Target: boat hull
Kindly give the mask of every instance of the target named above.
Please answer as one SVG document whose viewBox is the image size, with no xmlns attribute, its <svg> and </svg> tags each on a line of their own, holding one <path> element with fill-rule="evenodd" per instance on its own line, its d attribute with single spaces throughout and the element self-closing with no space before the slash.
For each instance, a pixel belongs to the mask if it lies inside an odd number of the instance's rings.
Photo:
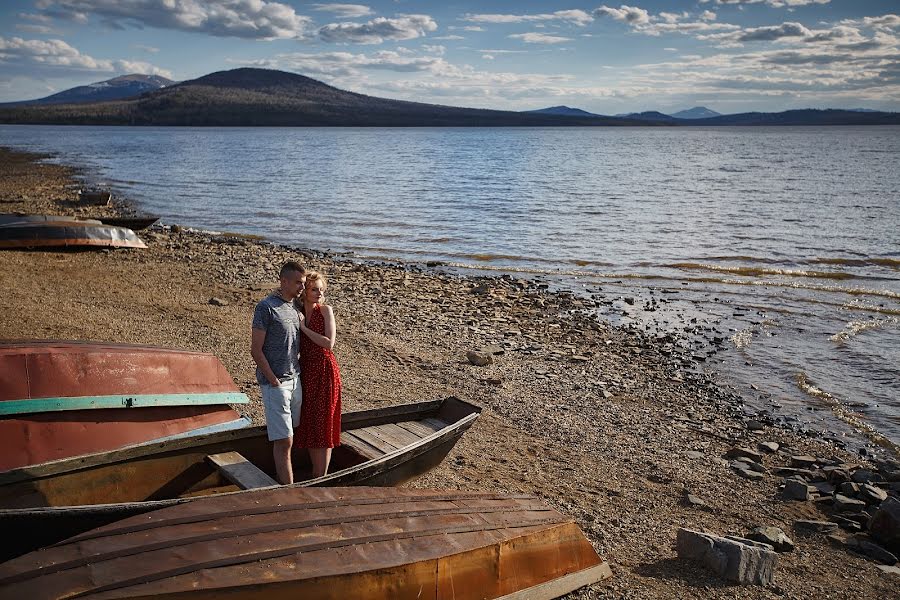
<svg viewBox="0 0 900 600">
<path fill-rule="evenodd" d="M 274 474 L 271 445 L 262 426 L 170 441 L 164 444 L 151 444 L 38 465 L 0 474 L 0 529 L 11 534 L 0 537 L 0 559 L 10 558 L 97 526 L 162 508 L 196 501 L 201 497 L 247 493 L 230 484 L 205 460 L 207 456 L 235 451 L 268 473 Z M 478 416 L 480 408 L 455 398 L 440 400 L 348 413 L 342 417 L 342 445 L 334 450 L 332 461 L 334 472 L 322 477 L 304 480 L 287 487 L 394 486 L 407 482 L 438 466 Z M 403 438 L 410 443 L 393 448 L 385 447 L 379 456 L 361 456 L 349 445 L 370 432 L 388 431 L 401 422 L 412 430 L 419 421 L 428 425 L 419 425 L 420 437 Z M 299 455 L 295 460 L 299 479 L 309 467 L 307 458 Z"/>
<path fill-rule="evenodd" d="M 123 248 L 146 248 L 144 242 L 130 229 L 102 223 L 98 221 L 56 217 L 49 215 L 44 219 L 23 218 L 18 220 L 6 219 L 0 223 L 0 249 L 63 247 L 100 247 Z M 32 215 L 32 217 L 44 217 L 44 215 Z"/>
<path fill-rule="evenodd" d="M 211 354 L 142 346 L 88 342 L 23 340 L 0 342 L 0 472 L 68 457 L 93 453 L 205 431 L 217 427 L 231 428 L 248 424 L 229 404 L 247 403 L 247 397 L 239 392 L 221 362 Z"/>
<path fill-rule="evenodd" d="M 611 576 L 611 571 L 574 523 L 533 496 L 388 488 L 345 488 L 311 489 L 282 487 L 215 497 L 129 519 L 76 536 L 60 544 L 0 565 L 0 587 L 12 596 L 42 600 L 84 595 L 103 599 L 144 597 L 165 598 L 357 598 L 376 600 L 402 598 L 464 599 L 503 598 L 553 598 Z"/>
</svg>

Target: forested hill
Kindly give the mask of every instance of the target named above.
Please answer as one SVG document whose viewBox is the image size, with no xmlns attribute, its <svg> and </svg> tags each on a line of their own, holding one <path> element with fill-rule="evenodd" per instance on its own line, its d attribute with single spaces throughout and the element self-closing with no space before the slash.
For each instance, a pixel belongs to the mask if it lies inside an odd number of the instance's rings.
<svg viewBox="0 0 900 600">
<path fill-rule="evenodd" d="M 629 119 L 613 117 L 578 117 L 452 107 L 378 98 L 341 90 L 305 76 L 280 71 L 250 68 L 243 68 L 215 73 L 156 90 L 131 99 L 108 102 L 39 106 L 17 106 L 0 108 L 0 122 L 31 124 L 232 126 L 512 126 L 633 125 L 638 123 Z"/>
</svg>

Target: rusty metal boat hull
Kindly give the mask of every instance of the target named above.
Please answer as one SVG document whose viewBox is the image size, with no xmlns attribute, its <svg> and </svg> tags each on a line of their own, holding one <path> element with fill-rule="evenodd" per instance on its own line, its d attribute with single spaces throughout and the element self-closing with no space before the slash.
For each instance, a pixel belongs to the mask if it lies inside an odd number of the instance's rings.
<svg viewBox="0 0 900 600">
<path fill-rule="evenodd" d="M 101 525 L 168 506 L 194 502 L 200 497 L 246 492 L 225 477 L 206 457 L 235 451 L 272 478 L 275 472 L 271 449 L 264 427 L 252 427 L 171 441 L 164 444 L 151 444 L 62 460 L 0 473 L 0 531 L 0 559 L 13 557 Z M 331 474 L 310 479 L 311 466 L 305 452 L 294 458 L 296 487 L 371 486 L 396 486 L 411 480 L 434 468 L 443 460 L 480 413 L 480 407 L 452 398 L 347 413 L 342 416 L 341 445 L 333 450 Z"/>
<path fill-rule="evenodd" d="M 64 248 L 75 247 L 142 248 L 147 247 L 131 229 L 103 224 L 98 221 L 41 215 L 32 215 L 29 217 L 46 217 L 46 219 L 25 218 L 15 219 L 3 219 L 0 223 L 0 249 L 60 247 Z"/>
<path fill-rule="evenodd" d="M 83 534 L 0 565 L 0 597 L 51 600 L 80 597 L 102 600 L 121 598 L 262 599 L 294 598 L 387 600 L 426 599 L 555 598 L 613 575 L 575 524 L 534 496 L 389 488 L 295 488 L 281 487 L 209 498 L 127 519 Z"/>
<path fill-rule="evenodd" d="M 248 402 L 218 359 L 210 354 L 161 348 L 90 342 L 56 341 L 8 341 L 0 343 L 0 472 L 74 456 L 88 454 L 195 433 L 245 426 L 248 422 L 228 405 Z"/>
</svg>

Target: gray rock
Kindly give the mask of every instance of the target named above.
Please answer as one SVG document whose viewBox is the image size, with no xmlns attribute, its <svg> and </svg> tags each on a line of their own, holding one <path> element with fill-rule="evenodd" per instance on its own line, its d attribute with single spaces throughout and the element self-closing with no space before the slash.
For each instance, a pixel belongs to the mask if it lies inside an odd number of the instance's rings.
<svg viewBox="0 0 900 600">
<path fill-rule="evenodd" d="M 698 561 L 713 572 L 727 580 L 743 584 L 767 585 L 772 584 L 776 565 L 777 555 L 773 550 L 757 546 L 753 542 L 747 543 L 679 527 L 676 540 L 676 551 L 680 558 Z"/>
<path fill-rule="evenodd" d="M 805 501 L 809 499 L 809 487 L 803 479 L 793 478 L 789 478 L 785 480 L 783 494 L 786 499 Z"/>
<path fill-rule="evenodd" d="M 862 484 L 860 487 L 860 498 L 867 503 L 877 505 L 887 499 L 887 492 L 877 487 L 870 484 Z"/>
<path fill-rule="evenodd" d="M 466 357 L 470 364 L 477 366 L 486 366 L 493 363 L 493 357 L 491 354 L 478 351 L 471 350 L 466 352 Z"/>
<path fill-rule="evenodd" d="M 811 485 L 821 494 L 825 495 L 830 496 L 836 491 L 835 487 L 831 483 L 825 482 L 816 482 Z"/>
<path fill-rule="evenodd" d="M 900 567 L 895 566 L 883 565 L 875 565 L 878 569 L 886 573 L 900 576 Z"/>
<path fill-rule="evenodd" d="M 685 493 L 684 500 L 685 504 L 689 506 L 702 508 L 707 506 L 707 503 L 700 498 L 694 495 L 689 493 Z"/>
<path fill-rule="evenodd" d="M 843 517 L 844 516 L 833 515 L 831 518 L 840 528 L 850 532 L 858 532 L 862 531 L 862 527 L 857 521 Z"/>
<path fill-rule="evenodd" d="M 773 547 L 776 552 L 792 552 L 795 546 L 792 540 L 779 528 L 772 526 L 762 526 L 754 528 L 747 537 L 752 540 L 766 544 Z"/>
<path fill-rule="evenodd" d="M 838 528 L 837 524 L 833 522 L 809 520 L 796 520 L 793 525 L 796 531 L 806 533 L 821 533 L 826 534 L 836 532 Z"/>
<path fill-rule="evenodd" d="M 213 297 L 209 299 L 208 303 L 212 305 L 219 306 L 228 306 L 229 302 L 223 299 L 217 298 L 218 297 Z"/>
<path fill-rule="evenodd" d="M 877 541 L 893 552 L 900 552 L 900 501 L 894 498 L 889 498 L 881 504 L 868 525 L 870 535 Z"/>
<path fill-rule="evenodd" d="M 780 446 L 777 442 L 770 441 L 759 442 L 758 446 L 761 451 L 768 453 L 772 453 L 777 452 Z"/>
<path fill-rule="evenodd" d="M 791 456 L 790 463 L 791 467 L 798 468 L 808 468 L 816 464 L 817 460 L 816 458 L 811 456 L 805 455 L 798 455 L 796 456 Z"/>
<path fill-rule="evenodd" d="M 726 457 L 735 459 L 740 458 L 748 458 L 757 463 L 762 460 L 762 456 L 760 453 L 745 447 L 733 447 L 726 452 Z"/>
<path fill-rule="evenodd" d="M 858 483 L 867 483 L 878 480 L 877 475 L 871 471 L 864 469 L 859 469 L 851 474 L 851 480 Z"/>
<path fill-rule="evenodd" d="M 834 501 L 835 509 L 840 512 L 859 511 L 865 508 L 865 502 L 851 498 L 837 492 L 834 496 Z"/>
<path fill-rule="evenodd" d="M 691 450 L 685 452 L 685 454 L 688 458 L 695 459 L 695 460 L 704 458 L 704 454 L 702 452 Z"/>
<path fill-rule="evenodd" d="M 764 478 L 764 474 L 760 472 L 754 471 L 747 467 L 747 463 L 740 461 L 733 461 L 730 466 L 735 470 L 735 472 L 744 478 L 754 481 L 759 481 Z"/>
<path fill-rule="evenodd" d="M 861 536 L 856 536 L 856 546 L 854 549 L 868 557 L 887 565 L 893 565 L 897 564 L 898 560 L 896 556 L 881 546 Z"/>
<path fill-rule="evenodd" d="M 850 496 L 854 496 L 859 493 L 860 488 L 859 484 L 847 481 L 840 484 L 839 488 L 841 492 L 845 495 Z"/>
</svg>

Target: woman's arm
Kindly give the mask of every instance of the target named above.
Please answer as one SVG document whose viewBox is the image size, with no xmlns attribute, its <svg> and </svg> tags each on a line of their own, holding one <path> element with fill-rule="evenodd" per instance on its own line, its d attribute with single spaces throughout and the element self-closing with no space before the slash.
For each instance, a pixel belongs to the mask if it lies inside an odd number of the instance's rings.
<svg viewBox="0 0 900 600">
<path fill-rule="evenodd" d="M 329 305 L 321 305 L 320 309 L 322 313 L 324 321 L 324 335 L 318 333 L 308 328 L 305 322 L 301 322 L 301 329 L 306 336 L 318 346 L 331 350 L 334 346 L 336 338 L 336 327 L 335 320 L 332 309 Z"/>
</svg>

